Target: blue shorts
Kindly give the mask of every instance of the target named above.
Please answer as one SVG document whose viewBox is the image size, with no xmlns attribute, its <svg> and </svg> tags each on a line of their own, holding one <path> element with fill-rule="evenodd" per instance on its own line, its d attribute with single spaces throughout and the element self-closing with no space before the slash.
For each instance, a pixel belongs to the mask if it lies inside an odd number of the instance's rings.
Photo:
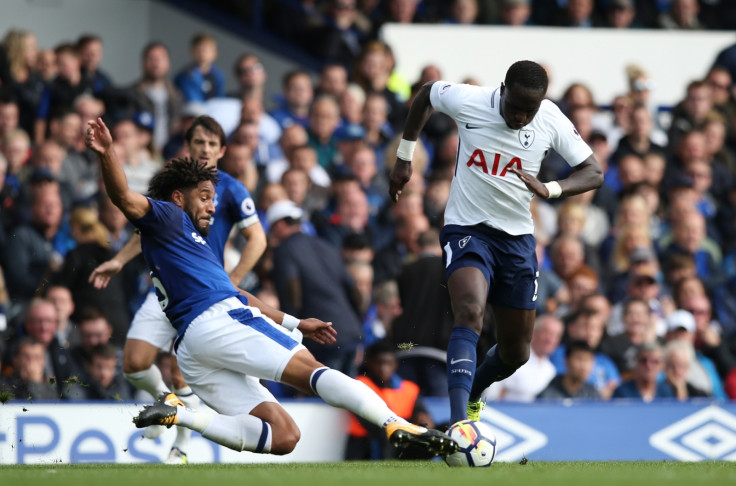
<svg viewBox="0 0 736 486">
<path fill-rule="evenodd" d="M 536 308 L 537 292 L 538 265 L 535 252 L 536 240 L 532 234 L 514 236 L 481 224 L 473 226 L 447 225 L 441 230 L 440 237 L 447 278 L 456 270 L 463 267 L 474 267 L 479 269 L 485 277 L 488 284 L 488 300 L 491 304 L 510 308 L 531 310 Z"/>
</svg>

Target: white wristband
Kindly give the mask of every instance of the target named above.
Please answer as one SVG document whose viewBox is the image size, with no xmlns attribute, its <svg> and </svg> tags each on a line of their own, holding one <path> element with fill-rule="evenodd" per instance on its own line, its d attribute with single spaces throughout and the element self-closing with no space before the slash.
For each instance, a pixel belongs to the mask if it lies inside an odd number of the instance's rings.
<svg viewBox="0 0 736 486">
<path fill-rule="evenodd" d="M 557 181 L 550 181 L 552 182 L 543 183 L 548 190 L 549 194 L 548 199 L 556 198 L 560 197 L 562 193 L 562 189 L 560 185 Z"/>
<path fill-rule="evenodd" d="M 297 318 L 288 314 L 284 313 L 281 325 L 285 328 L 289 330 L 293 330 L 298 327 L 301 320 Z"/>
<path fill-rule="evenodd" d="M 402 138 L 398 147 L 397 152 L 397 157 L 403 160 L 408 161 L 412 161 L 413 154 L 417 143 L 416 141 L 410 141 Z"/>
</svg>

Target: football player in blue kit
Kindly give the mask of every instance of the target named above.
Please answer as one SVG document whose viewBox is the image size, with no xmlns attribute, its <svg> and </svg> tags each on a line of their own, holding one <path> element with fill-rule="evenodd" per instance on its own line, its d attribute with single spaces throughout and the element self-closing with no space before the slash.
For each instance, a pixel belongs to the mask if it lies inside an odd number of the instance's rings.
<svg viewBox="0 0 736 486">
<path fill-rule="evenodd" d="M 529 206 L 532 196 L 548 199 L 578 194 L 602 186 L 603 174 L 589 146 L 555 104 L 545 98 L 549 81 L 543 66 L 531 61 L 518 61 L 508 69 L 504 83 L 493 87 L 472 86 L 441 81 L 427 83 L 421 88 L 411 106 L 397 154 L 397 161 L 390 175 L 390 197 L 396 201 L 412 174 L 411 163 L 413 150 L 420 132 L 434 109 L 446 114 L 456 121 L 460 139 L 455 170 L 440 237 L 454 316 L 454 324 L 447 350 L 447 367 L 452 423 L 468 418 L 478 420 L 482 409 L 481 394 L 491 384 L 509 376 L 529 359 L 531 337 L 535 320 L 538 270 L 535 252 L 534 226 Z M 565 180 L 542 183 L 536 177 L 548 149 L 555 149 L 574 170 Z M 491 303 L 497 334 L 497 345 L 491 348 L 476 371 L 476 348 L 481 330 L 486 302 Z"/>
<path fill-rule="evenodd" d="M 220 265 L 224 265 L 224 250 L 229 234 L 236 226 L 247 242 L 242 251 L 239 262 L 230 272 L 230 279 L 236 286 L 253 267 L 266 249 L 266 237 L 259 220 L 253 198 L 242 184 L 227 174 L 217 170 L 218 180 L 213 201 L 215 212 L 210 223 L 210 232 L 207 239 Z M 155 362 L 160 351 L 169 352 L 176 334 L 161 307 L 153 288 L 135 315 L 126 338 L 123 360 L 123 372 L 130 383 L 156 397 L 169 391 Z M 215 167 L 226 150 L 226 135 L 217 121 L 207 115 L 197 117 L 185 134 L 185 138 L 190 157 L 211 168 Z M 115 273 L 119 272 L 125 264 L 141 252 L 140 237 L 135 234 L 114 258 L 101 264 L 92 273 L 89 280 L 99 288 L 104 287 Z M 178 427 L 176 437 L 165 462 L 171 464 L 185 464 L 189 461 L 186 453 L 191 434 L 190 429 Z M 196 408 L 199 401 L 181 376 L 174 358 L 171 373 L 174 391 L 189 408 Z M 147 438 L 156 438 L 164 431 L 165 427 L 149 427 L 144 434 Z"/>
<path fill-rule="evenodd" d="M 299 319 L 267 306 L 247 292 L 236 289 L 206 239 L 214 209 L 216 170 L 189 159 L 173 160 L 150 181 L 149 198 L 131 190 L 112 147 L 112 136 L 100 118 L 87 124 L 86 145 L 98 154 L 104 183 L 111 200 L 140 231 L 143 254 L 151 273 L 161 306 L 177 333 L 175 348 L 182 375 L 192 389 L 215 413 L 186 408 L 175 394 L 163 395 L 153 405 L 147 406 L 133 419 L 138 428 L 153 425 L 180 425 L 199 432 L 206 438 L 229 448 L 263 453 L 286 454 L 293 450 L 300 436 L 299 428 L 258 379 L 265 379 L 285 383 L 306 393 L 317 395 L 331 405 L 344 408 L 385 429 L 390 441 L 396 445 L 415 444 L 437 454 L 446 455 L 455 451 L 458 445 L 444 433 L 408 423 L 388 408 L 384 401 L 364 384 L 320 364 L 303 345 L 292 337 L 291 330 L 298 328 L 304 335 L 321 343 L 335 342 L 332 325 L 315 319 Z"/>
</svg>

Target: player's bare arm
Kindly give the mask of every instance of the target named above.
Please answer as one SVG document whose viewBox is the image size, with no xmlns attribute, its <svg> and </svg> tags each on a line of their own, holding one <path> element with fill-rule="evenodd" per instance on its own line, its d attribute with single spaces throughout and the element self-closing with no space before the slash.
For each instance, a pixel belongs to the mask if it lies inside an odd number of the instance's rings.
<svg viewBox="0 0 736 486">
<path fill-rule="evenodd" d="M 240 259 L 238 263 L 231 271 L 229 275 L 231 280 L 236 287 L 243 279 L 247 273 L 251 271 L 264 252 L 267 246 L 267 239 L 262 226 L 259 222 L 242 229 L 241 232 L 247 242 L 242 251 Z"/>
<path fill-rule="evenodd" d="M 562 189 L 562 196 L 571 196 L 599 188 L 603 183 L 603 172 L 593 155 L 575 167 L 573 171 L 568 178 L 557 181 Z M 549 198 L 550 193 L 547 187 L 534 176 L 523 172 L 515 168 L 509 169 L 520 178 L 526 185 L 528 189 L 541 198 Z"/>
<path fill-rule="evenodd" d="M 112 146 L 113 140 L 110 131 L 101 118 L 89 121 L 85 140 L 86 146 L 98 154 L 103 180 L 109 196 L 114 204 L 118 207 L 129 220 L 138 220 L 151 210 L 150 202 L 146 197 L 130 189 L 125 174 Z"/>
<path fill-rule="evenodd" d="M 89 278 L 88 281 L 93 284 L 96 289 L 103 289 L 107 287 L 111 278 L 122 270 L 125 265 L 134 258 L 141 253 L 140 236 L 136 231 L 116 255 L 111 259 L 102 263 L 94 269 Z"/>
<path fill-rule="evenodd" d="M 410 108 L 405 125 L 402 139 L 412 142 L 416 142 L 422 129 L 433 112 L 433 110 L 430 100 L 430 94 L 431 88 L 434 82 L 428 82 L 420 88 Z M 397 156 L 397 160 L 389 176 L 389 192 L 392 201 L 396 202 L 401 194 L 403 188 L 410 179 L 412 174 L 411 160 L 407 160 Z"/>
<path fill-rule="evenodd" d="M 304 319 L 299 319 L 299 323 L 297 327 L 305 336 L 321 344 L 331 344 L 336 342 L 336 337 L 337 332 L 332 326 L 332 322 L 326 322 L 313 318 L 308 318 Z M 240 293 L 248 298 L 248 305 L 258 308 L 262 313 L 277 323 L 282 323 L 286 314 L 265 304 L 252 294 L 242 289 L 237 289 Z"/>
</svg>

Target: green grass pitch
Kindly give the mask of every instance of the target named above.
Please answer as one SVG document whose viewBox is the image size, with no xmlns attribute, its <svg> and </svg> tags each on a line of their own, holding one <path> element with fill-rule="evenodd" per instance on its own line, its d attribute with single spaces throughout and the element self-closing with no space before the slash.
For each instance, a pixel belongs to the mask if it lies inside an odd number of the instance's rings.
<svg viewBox="0 0 736 486">
<path fill-rule="evenodd" d="M 718 462 L 683 463 L 666 461 L 658 462 L 541 462 L 529 461 L 526 465 L 499 463 L 489 468 L 468 469 L 450 468 L 440 462 L 359 462 L 275 464 L 202 464 L 183 466 L 169 466 L 149 464 L 131 465 L 77 465 L 55 464 L 31 466 L 0 466 L 0 481 L 3 485 L 84 486 L 90 485 L 123 486 L 167 485 L 172 486 L 288 485 L 293 486 L 381 486 L 440 485 L 444 486 L 477 485 L 565 486 L 584 485 L 600 486 L 609 485 L 641 486 L 662 485 L 736 485 L 736 463 Z"/>
</svg>

